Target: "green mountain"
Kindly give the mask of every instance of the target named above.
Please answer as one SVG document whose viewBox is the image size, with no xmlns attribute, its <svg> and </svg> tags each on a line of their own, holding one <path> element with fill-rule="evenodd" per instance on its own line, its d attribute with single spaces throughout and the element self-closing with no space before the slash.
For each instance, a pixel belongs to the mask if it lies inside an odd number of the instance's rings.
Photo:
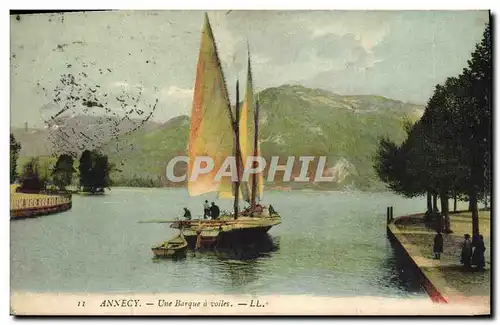
<svg viewBox="0 0 500 325">
<path fill-rule="evenodd" d="M 315 184 L 307 183 L 284 183 L 276 182 L 267 186 L 277 185 L 294 187 L 339 188 L 350 186 L 363 189 L 382 187 L 381 183 L 377 180 L 372 167 L 372 160 L 379 136 L 387 136 L 396 141 L 402 141 L 404 137 L 403 118 L 418 119 L 423 111 L 423 107 L 378 96 L 341 96 L 325 90 L 307 88 L 300 86 L 285 85 L 279 87 L 269 88 L 260 92 L 259 97 L 261 103 L 260 136 L 261 151 L 264 157 L 277 156 L 327 156 L 328 172 L 335 177 L 335 182 Z M 111 142 L 103 149 L 122 172 L 112 175 L 118 184 L 137 178 L 153 179 L 157 183 L 165 174 L 165 167 L 173 156 L 186 154 L 189 132 L 189 117 L 180 115 L 157 128 L 139 131 L 127 136 L 121 136 L 117 143 Z"/>
</svg>

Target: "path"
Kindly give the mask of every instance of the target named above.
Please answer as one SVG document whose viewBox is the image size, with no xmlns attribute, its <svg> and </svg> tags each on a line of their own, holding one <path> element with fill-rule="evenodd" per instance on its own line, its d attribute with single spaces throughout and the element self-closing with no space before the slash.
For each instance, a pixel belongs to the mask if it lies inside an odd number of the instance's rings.
<svg viewBox="0 0 500 325">
<path fill-rule="evenodd" d="M 486 249 L 485 255 L 486 265 L 486 270 L 473 272 L 464 270 L 460 262 L 461 244 L 464 234 L 471 233 L 471 212 L 464 212 L 451 215 L 451 227 L 454 233 L 450 234 L 443 234 L 444 240 L 444 251 L 440 260 L 433 260 L 432 255 L 432 249 L 435 230 L 426 227 L 423 221 L 423 215 L 414 215 L 409 218 L 403 217 L 398 219 L 388 227 L 406 250 L 417 266 L 421 269 L 423 274 L 449 303 L 464 303 L 468 305 L 483 306 L 490 312 L 490 304 L 491 284 L 490 279 L 491 255 L 490 211 L 480 211 L 480 232 L 484 237 Z"/>
</svg>

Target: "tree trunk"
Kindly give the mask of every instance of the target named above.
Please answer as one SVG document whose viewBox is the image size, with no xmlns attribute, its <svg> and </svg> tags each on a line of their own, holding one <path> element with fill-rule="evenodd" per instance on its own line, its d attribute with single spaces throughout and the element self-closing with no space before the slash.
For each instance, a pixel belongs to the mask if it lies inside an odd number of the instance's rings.
<svg viewBox="0 0 500 325">
<path fill-rule="evenodd" d="M 451 231 L 450 227 L 449 208 L 449 199 L 447 191 L 444 190 L 440 192 L 441 209 L 442 217 L 438 218 L 440 219 L 441 229 L 445 228 L 444 229 L 445 234 L 446 233 L 450 233 Z M 443 223 L 444 220 L 444 225 Z"/>
<path fill-rule="evenodd" d="M 457 196 L 458 195 L 454 194 L 454 212 L 458 211 L 457 210 Z"/>
<path fill-rule="evenodd" d="M 430 192 L 428 191 L 426 195 L 427 197 L 427 209 L 425 215 L 425 217 L 428 221 L 431 218 L 433 209 L 432 208 L 432 196 Z"/>
<path fill-rule="evenodd" d="M 437 200 L 437 193 L 433 193 L 432 196 L 432 201 L 433 199 L 432 205 L 433 203 L 432 210 L 433 214 L 437 214 L 438 213 Z"/>
<path fill-rule="evenodd" d="M 472 210 L 472 206 L 470 197 L 469 196 L 469 200 L 468 211 L 471 212 Z"/>
<path fill-rule="evenodd" d="M 479 224 L 478 211 L 477 192 L 473 189 L 472 189 L 469 194 L 469 205 L 471 209 L 472 215 L 472 234 L 475 235 L 479 235 Z"/>
</svg>

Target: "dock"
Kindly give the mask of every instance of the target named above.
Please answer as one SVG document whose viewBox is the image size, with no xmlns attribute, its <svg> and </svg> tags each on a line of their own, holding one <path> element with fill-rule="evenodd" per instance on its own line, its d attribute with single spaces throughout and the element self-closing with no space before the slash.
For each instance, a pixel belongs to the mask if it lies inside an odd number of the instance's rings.
<svg viewBox="0 0 500 325">
<path fill-rule="evenodd" d="M 480 232 L 484 236 L 486 248 L 485 256 L 486 264 L 485 271 L 465 271 L 460 262 L 461 243 L 465 233 L 471 233 L 471 225 L 470 212 L 453 213 L 450 215 L 451 221 L 451 228 L 454 232 L 450 234 L 443 234 L 444 240 L 444 251 L 440 260 L 432 259 L 433 238 L 437 232 L 425 226 L 423 214 L 418 214 L 398 217 L 394 219 L 388 217 L 387 232 L 389 238 L 399 246 L 405 253 L 409 261 L 421 275 L 422 285 L 432 301 L 436 303 L 459 304 L 464 304 L 478 307 L 482 315 L 489 315 L 491 311 L 491 262 L 490 211 L 480 211 Z"/>
<path fill-rule="evenodd" d="M 71 194 L 34 194 L 20 193 L 15 191 L 15 187 L 11 186 L 10 213 L 10 219 L 13 220 L 35 217 L 67 211 L 72 208 L 72 198 Z"/>
</svg>

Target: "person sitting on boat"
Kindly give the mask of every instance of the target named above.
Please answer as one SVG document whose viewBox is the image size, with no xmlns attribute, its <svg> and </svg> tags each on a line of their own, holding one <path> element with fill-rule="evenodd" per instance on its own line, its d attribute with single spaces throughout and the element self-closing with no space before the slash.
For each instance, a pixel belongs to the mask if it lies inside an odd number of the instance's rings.
<svg viewBox="0 0 500 325">
<path fill-rule="evenodd" d="M 276 214 L 276 212 L 272 206 L 273 205 L 269 205 L 269 211 L 270 215 Z"/>
<path fill-rule="evenodd" d="M 251 206 L 248 206 L 248 207 L 244 209 L 241 213 L 241 215 L 246 216 L 250 215 Z"/>
<path fill-rule="evenodd" d="M 191 213 L 189 209 L 188 208 L 184 208 L 184 218 L 188 219 L 186 220 L 191 220 Z"/>
<path fill-rule="evenodd" d="M 205 199 L 204 206 L 204 213 L 203 218 L 206 219 L 210 217 L 210 206 L 207 199 L 206 201 Z"/>
<path fill-rule="evenodd" d="M 252 217 L 260 217 L 263 211 L 263 209 L 262 205 L 258 204 L 257 203 L 253 209 L 251 208 L 253 207 L 249 207 L 248 212 L 249 212 L 248 214 Z"/>
<path fill-rule="evenodd" d="M 263 207 L 262 214 L 261 212 L 261 217 L 270 217 L 270 211 L 268 207 Z"/>
<path fill-rule="evenodd" d="M 212 220 L 218 219 L 218 218 L 220 214 L 220 210 L 218 206 L 213 202 L 211 202 L 210 212 L 211 218 Z"/>
</svg>

